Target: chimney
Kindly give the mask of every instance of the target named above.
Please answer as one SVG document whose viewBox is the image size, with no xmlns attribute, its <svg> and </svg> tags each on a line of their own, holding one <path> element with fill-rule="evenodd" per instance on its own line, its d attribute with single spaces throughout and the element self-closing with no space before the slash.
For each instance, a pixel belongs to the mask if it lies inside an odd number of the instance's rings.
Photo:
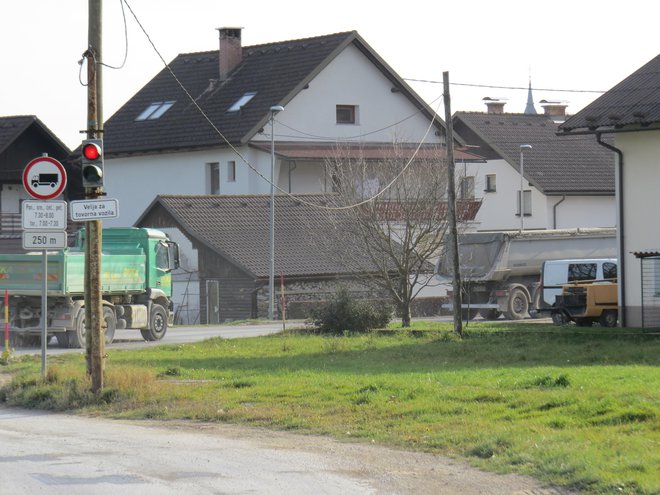
<svg viewBox="0 0 660 495">
<path fill-rule="evenodd" d="M 541 100 L 540 103 L 544 110 L 544 114 L 549 117 L 556 121 L 561 121 L 565 120 L 566 116 L 566 109 L 569 103 L 560 101 L 555 101 Z"/>
<path fill-rule="evenodd" d="M 228 78 L 229 74 L 242 60 L 241 28 L 222 27 L 224 28 L 218 28 L 219 34 L 219 77 L 220 81 L 224 81 Z"/>
<path fill-rule="evenodd" d="M 504 106 L 507 102 L 503 99 L 498 98 L 485 97 L 483 100 L 487 107 L 487 114 L 504 114 Z"/>
</svg>

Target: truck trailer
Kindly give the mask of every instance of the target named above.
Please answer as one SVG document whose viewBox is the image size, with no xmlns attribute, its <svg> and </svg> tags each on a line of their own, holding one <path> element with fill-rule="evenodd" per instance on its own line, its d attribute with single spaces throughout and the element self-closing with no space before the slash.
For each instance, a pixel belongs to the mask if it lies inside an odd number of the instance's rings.
<svg viewBox="0 0 660 495">
<path fill-rule="evenodd" d="M 459 263 L 463 288 L 462 303 L 463 316 L 467 319 L 480 314 L 487 319 L 495 319 L 504 314 L 506 318 L 516 320 L 529 316 L 536 316 L 539 303 L 539 282 L 543 261 L 572 258 L 615 258 L 617 253 L 615 228 L 580 228 L 551 230 L 519 231 L 478 232 L 465 233 L 459 236 Z M 441 282 L 450 283 L 453 277 L 453 264 L 447 250 L 437 263 L 436 272 Z"/>
<path fill-rule="evenodd" d="M 159 230 L 140 228 L 109 228 L 102 230 L 101 281 L 102 306 L 106 343 L 111 343 L 116 329 L 131 328 L 139 330 L 146 341 L 161 340 L 173 318 L 171 273 L 179 264 L 178 245 Z M 55 335 L 61 347 L 85 347 L 84 275 L 85 271 L 84 241 L 85 229 L 76 234 L 74 245 L 61 251 L 48 253 L 47 276 L 47 339 Z M 42 323 L 41 305 L 43 289 L 43 269 L 41 252 L 24 254 L 0 254 L 0 291 L 9 293 L 9 328 L 12 341 L 34 344 L 40 342 Z"/>
</svg>

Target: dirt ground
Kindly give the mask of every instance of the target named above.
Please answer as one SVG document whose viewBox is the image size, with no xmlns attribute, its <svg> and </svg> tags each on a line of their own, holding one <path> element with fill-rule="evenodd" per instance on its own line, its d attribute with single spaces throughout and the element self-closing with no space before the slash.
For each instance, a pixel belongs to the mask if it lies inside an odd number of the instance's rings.
<svg viewBox="0 0 660 495">
<path fill-rule="evenodd" d="M 257 448 L 281 451 L 284 456 L 286 451 L 302 452 L 325 458 L 328 469 L 346 476 L 363 480 L 379 494 L 442 495 L 574 495 L 578 492 L 546 485 L 530 477 L 489 473 L 474 468 L 463 462 L 439 455 L 406 451 L 372 444 L 340 442 L 326 437 L 273 431 L 265 429 L 222 424 L 201 424 L 185 422 L 166 422 L 168 429 L 175 429 L 245 441 Z M 157 421 L 138 422 L 162 428 L 164 423 Z"/>
</svg>

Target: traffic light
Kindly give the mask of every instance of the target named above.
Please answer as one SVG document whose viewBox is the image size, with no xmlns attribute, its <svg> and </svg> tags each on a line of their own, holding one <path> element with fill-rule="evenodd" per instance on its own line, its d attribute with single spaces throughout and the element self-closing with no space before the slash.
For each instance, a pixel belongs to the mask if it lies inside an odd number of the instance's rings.
<svg viewBox="0 0 660 495">
<path fill-rule="evenodd" d="M 103 187 L 103 141 L 100 139 L 83 140 L 81 151 L 82 157 L 82 169 L 83 187 Z"/>
</svg>

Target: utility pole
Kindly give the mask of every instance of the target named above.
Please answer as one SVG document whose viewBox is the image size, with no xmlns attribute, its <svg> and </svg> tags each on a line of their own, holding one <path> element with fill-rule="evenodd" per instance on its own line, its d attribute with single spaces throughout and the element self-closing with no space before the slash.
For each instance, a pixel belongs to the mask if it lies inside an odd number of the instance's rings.
<svg viewBox="0 0 660 495">
<path fill-rule="evenodd" d="M 453 142 L 453 127 L 451 111 L 449 84 L 449 72 L 443 72 L 443 92 L 446 128 L 446 140 L 448 171 L 448 217 L 450 234 L 449 241 L 450 256 L 453 261 L 453 302 L 454 330 L 461 338 L 463 334 L 462 323 L 462 292 L 458 246 L 458 240 L 456 214 L 455 170 Z"/>
<path fill-rule="evenodd" d="M 103 390 L 105 342 L 101 292 L 101 220 L 90 220 L 85 223 L 85 314 L 87 370 L 92 382 L 92 392 L 97 393 Z M 100 139 L 102 135 L 103 120 L 102 103 L 102 67 L 100 63 L 102 59 L 102 0 L 88 0 L 88 49 L 85 54 L 88 69 L 87 116 L 87 124 L 86 131 L 88 139 Z M 104 195 L 103 187 L 85 187 L 85 197 L 90 200 Z"/>
</svg>

